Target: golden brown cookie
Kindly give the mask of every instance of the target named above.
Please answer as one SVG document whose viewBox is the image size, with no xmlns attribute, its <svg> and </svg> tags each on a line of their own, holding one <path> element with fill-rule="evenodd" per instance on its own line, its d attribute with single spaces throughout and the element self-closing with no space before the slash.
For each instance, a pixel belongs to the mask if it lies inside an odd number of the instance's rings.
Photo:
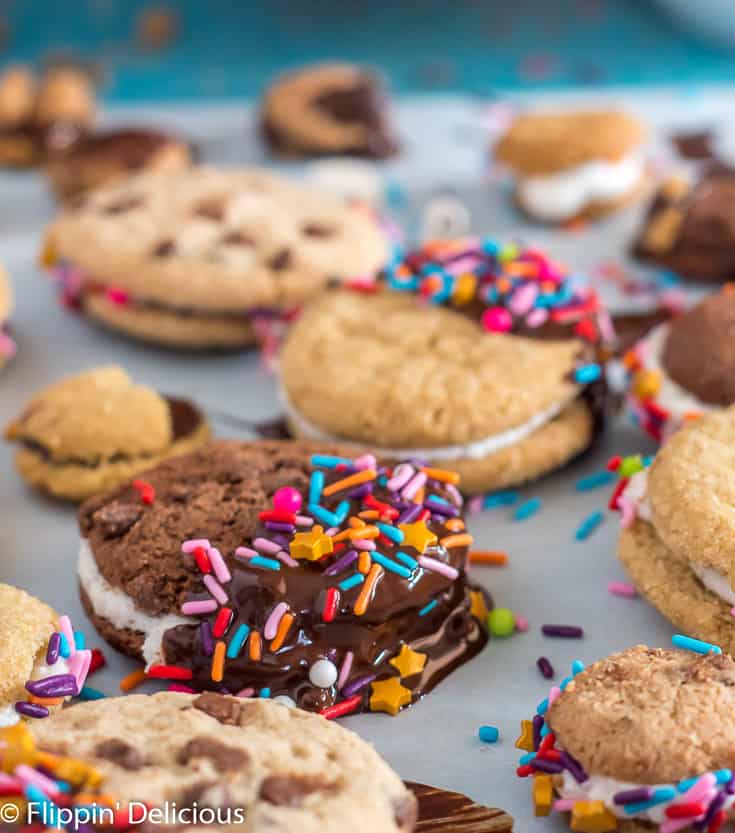
<svg viewBox="0 0 735 833">
<path fill-rule="evenodd" d="M 343 442 L 375 449 L 388 458 L 415 457 L 459 471 L 465 492 L 476 493 L 525 482 L 560 467 L 589 446 L 599 426 L 599 401 L 573 378 L 587 347 L 573 335 L 549 340 L 523 335 L 485 331 L 476 318 L 454 309 L 420 304 L 414 295 L 385 290 L 371 296 L 344 290 L 327 293 L 308 307 L 287 337 L 279 360 L 281 396 L 290 428 L 296 437 Z"/>
<path fill-rule="evenodd" d="M 372 73 L 357 66 L 346 64 L 321 64 L 290 72 L 277 79 L 267 90 L 262 104 L 261 123 L 264 136 L 273 149 L 280 153 L 299 156 L 330 155 L 355 155 L 382 158 L 395 154 L 398 148 L 387 120 L 383 89 L 379 79 Z"/>
<path fill-rule="evenodd" d="M 6 273 L 2 266 L 0 266 L 0 369 L 16 354 L 16 346 L 9 333 L 9 319 L 13 306 L 13 299 L 12 290 Z"/>
<path fill-rule="evenodd" d="M 524 721 L 516 746 L 524 752 L 517 774 L 530 779 L 536 816 L 547 816 L 553 810 L 570 813 L 570 828 L 581 833 L 705 830 L 714 822 L 717 830 L 729 816 L 734 801 L 735 731 L 728 716 L 735 703 L 735 660 L 721 653 L 706 653 L 695 644 L 696 650 L 661 650 L 639 645 L 585 667 L 577 660 L 570 675 L 539 706 L 533 720 Z"/>
<path fill-rule="evenodd" d="M 145 174 L 93 191 L 80 209 L 64 211 L 48 232 L 43 260 L 48 265 L 55 264 L 65 302 L 93 318 L 136 337 L 177 347 L 242 347 L 253 343 L 255 322 L 283 318 L 331 280 L 374 274 L 388 258 L 387 242 L 374 218 L 342 201 L 257 169 L 231 171 L 197 166 L 184 172 Z"/>
<path fill-rule="evenodd" d="M 78 501 L 114 486 L 162 460 L 197 448 L 209 439 L 210 430 L 204 415 L 189 401 L 162 396 L 149 388 L 134 384 L 120 367 L 108 366 L 65 379 L 41 391 L 6 429 L 6 439 L 20 443 L 15 462 L 22 477 L 32 485 L 56 497 Z"/>
<path fill-rule="evenodd" d="M 185 141 L 156 129 L 150 128 L 129 127 L 99 131 L 81 139 L 69 148 L 51 156 L 44 168 L 56 196 L 62 201 L 74 201 L 91 189 L 117 182 L 132 174 L 144 171 L 155 172 L 170 172 L 188 168 L 192 163 L 191 150 Z"/>
<path fill-rule="evenodd" d="M 644 166 L 639 150 L 645 134 L 643 127 L 634 117 L 619 111 L 577 111 L 554 113 L 529 113 L 518 116 L 494 149 L 496 159 L 513 170 L 518 178 L 516 198 L 521 207 L 532 217 L 547 222 L 562 222 L 576 218 L 595 219 L 619 208 L 642 194 L 644 178 Z"/>
</svg>

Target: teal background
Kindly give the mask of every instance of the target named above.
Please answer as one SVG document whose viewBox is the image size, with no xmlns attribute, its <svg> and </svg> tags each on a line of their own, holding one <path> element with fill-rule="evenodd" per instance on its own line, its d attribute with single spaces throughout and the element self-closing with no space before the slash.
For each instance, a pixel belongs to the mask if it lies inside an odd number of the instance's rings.
<svg viewBox="0 0 735 833">
<path fill-rule="evenodd" d="M 108 100 L 137 101 L 256 96 L 270 77 L 284 67 L 327 58 L 341 58 L 379 65 L 397 92 L 458 91 L 487 95 L 499 90 L 586 84 L 633 84 L 681 82 L 735 81 L 735 57 L 682 31 L 646 0 L 425 0 L 313 0 L 309 2 L 289 0 L 184 0 L 167 4 L 180 16 L 180 35 L 169 48 L 151 53 L 135 42 L 136 19 L 143 10 L 162 5 L 154 2 L 101 0 L 11 0 L 0 5 L 6 36 L 0 62 L 39 61 L 59 52 L 94 62 L 104 73 L 103 93 Z"/>
</svg>

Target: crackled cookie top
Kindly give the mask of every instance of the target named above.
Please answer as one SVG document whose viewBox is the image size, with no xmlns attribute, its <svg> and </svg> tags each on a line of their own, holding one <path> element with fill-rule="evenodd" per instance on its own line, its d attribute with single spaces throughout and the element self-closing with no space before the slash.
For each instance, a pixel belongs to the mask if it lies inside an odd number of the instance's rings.
<svg viewBox="0 0 735 833">
<path fill-rule="evenodd" d="M 260 307 L 284 307 L 300 302 L 331 279 L 374 274 L 387 258 L 387 243 L 374 218 L 361 210 L 346 207 L 343 201 L 258 169 L 224 170 L 199 166 L 179 173 L 146 173 L 94 191 L 79 209 L 64 211 L 48 230 L 44 260 L 62 270 L 65 283 L 77 281 L 82 291 L 97 284 L 120 305 L 129 301 L 146 302 L 181 311 L 202 310 L 238 313 Z"/>
</svg>

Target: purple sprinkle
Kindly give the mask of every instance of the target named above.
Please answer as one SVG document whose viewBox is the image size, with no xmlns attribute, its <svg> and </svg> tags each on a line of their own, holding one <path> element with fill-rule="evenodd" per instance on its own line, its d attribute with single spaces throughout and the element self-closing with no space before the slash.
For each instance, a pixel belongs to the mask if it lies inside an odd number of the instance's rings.
<svg viewBox="0 0 735 833">
<path fill-rule="evenodd" d="M 581 784 L 588 780 L 589 776 L 588 775 L 580 763 L 566 751 L 561 751 L 560 756 L 560 762 L 567 771 L 569 771 L 576 781 Z"/>
<path fill-rule="evenodd" d="M 541 731 L 544 721 L 542 715 L 535 714 L 532 719 L 533 735 L 534 750 L 538 750 L 541 740 Z"/>
<path fill-rule="evenodd" d="M 728 794 L 732 795 L 735 794 L 735 775 L 733 775 L 727 784 L 725 788 Z"/>
<path fill-rule="evenodd" d="M 542 656 L 538 658 L 536 663 L 543 677 L 547 679 L 552 679 L 554 675 L 554 669 L 547 657 Z"/>
<path fill-rule="evenodd" d="M 374 680 L 377 675 L 373 674 L 369 674 L 354 680 L 343 687 L 342 692 L 345 698 L 349 698 Z"/>
<path fill-rule="evenodd" d="M 417 504 L 413 504 L 402 513 L 397 520 L 397 524 L 406 524 L 414 522 L 421 512 L 423 508 Z"/>
<path fill-rule="evenodd" d="M 295 529 L 294 525 L 284 522 L 270 521 L 265 522 L 265 528 L 272 531 L 276 531 L 288 533 L 294 534 Z"/>
<path fill-rule="evenodd" d="M 364 483 L 366 484 L 361 484 L 346 492 L 344 496 L 349 499 L 354 500 L 363 500 L 367 495 L 372 493 L 372 483 Z"/>
<path fill-rule="evenodd" d="M 33 718 L 44 718 L 49 716 L 49 709 L 39 704 L 33 704 L 26 702 L 17 702 L 15 705 L 15 710 L 21 715 Z"/>
<path fill-rule="evenodd" d="M 726 799 L 726 792 L 720 791 L 711 802 L 704 818 L 702 821 L 703 829 L 706 829 L 712 821 L 714 817 L 722 807 Z"/>
<path fill-rule="evenodd" d="M 46 664 L 50 666 L 54 665 L 58 660 L 60 652 L 61 637 L 59 632 L 54 632 L 51 636 L 49 640 L 46 657 Z"/>
<path fill-rule="evenodd" d="M 214 642 L 210 623 L 207 621 L 203 621 L 200 626 L 200 639 L 202 646 L 202 648 L 206 656 L 212 656 L 214 649 Z"/>
<path fill-rule="evenodd" d="M 71 674 L 60 674 L 51 676 L 38 680 L 31 680 L 26 683 L 25 687 L 27 691 L 33 695 L 40 697 L 48 697 L 71 696 L 77 693 L 77 685 L 76 678 Z"/>
<path fill-rule="evenodd" d="M 269 540 L 278 545 L 280 548 L 288 551 L 290 544 L 290 539 L 285 536 L 281 534 L 274 534 L 269 536 Z"/>
<path fill-rule="evenodd" d="M 613 797 L 613 803 L 616 805 L 625 805 L 633 803 L 644 802 L 650 800 L 653 796 L 653 788 L 641 787 L 615 793 Z"/>
<path fill-rule="evenodd" d="M 447 517 L 455 517 L 459 515 L 459 511 L 456 507 L 449 504 L 445 504 L 429 499 L 423 502 L 423 507 L 429 509 L 434 514 Z"/>
<path fill-rule="evenodd" d="M 544 636 L 554 637 L 578 639 L 583 637 L 583 630 L 581 627 L 569 625 L 543 625 L 541 629 Z"/>
<path fill-rule="evenodd" d="M 560 762 L 539 758 L 534 758 L 530 763 L 531 767 L 538 771 L 554 774 L 562 772 L 564 768 Z"/>
<path fill-rule="evenodd" d="M 358 554 L 356 550 L 349 550 L 332 565 L 326 569 L 325 569 L 323 574 L 327 576 L 333 576 L 338 574 L 346 569 L 354 563 L 358 558 Z"/>
</svg>

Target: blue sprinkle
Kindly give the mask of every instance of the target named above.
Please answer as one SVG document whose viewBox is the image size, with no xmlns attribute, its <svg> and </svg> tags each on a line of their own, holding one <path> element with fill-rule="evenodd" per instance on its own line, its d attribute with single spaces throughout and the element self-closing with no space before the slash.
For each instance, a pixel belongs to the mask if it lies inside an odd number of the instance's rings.
<svg viewBox="0 0 735 833">
<path fill-rule="evenodd" d="M 702 654 L 722 654 L 721 647 L 680 634 L 677 634 L 672 637 L 672 644 L 676 647 Z"/>
<path fill-rule="evenodd" d="M 668 802 L 674 799 L 676 795 L 676 791 L 673 787 L 665 786 L 654 790 L 652 798 L 648 800 L 625 805 L 624 810 L 629 815 L 641 812 L 652 807 L 662 803 Z"/>
<path fill-rule="evenodd" d="M 229 643 L 226 654 L 227 658 L 232 659 L 236 659 L 240 651 L 250 632 L 249 626 L 245 624 L 240 624 Z"/>
<path fill-rule="evenodd" d="M 516 491 L 501 491 L 488 494 L 483 499 L 483 508 L 487 509 L 515 504 L 519 499 L 519 493 Z"/>
<path fill-rule="evenodd" d="M 586 540 L 602 522 L 604 518 L 604 514 L 600 509 L 593 512 L 582 521 L 575 533 L 575 540 L 580 541 Z"/>
<path fill-rule="evenodd" d="M 549 727 L 546 723 L 544 723 L 540 731 L 540 737 L 543 738 L 547 736 L 547 735 L 551 733 L 551 731 Z"/>
<path fill-rule="evenodd" d="M 576 481 L 575 488 L 578 491 L 588 491 L 611 484 L 616 480 L 616 473 L 609 471 L 604 470 L 582 477 Z"/>
<path fill-rule="evenodd" d="M 572 662 L 572 672 L 575 676 L 581 672 L 585 669 L 585 665 L 582 661 L 577 659 Z"/>
<path fill-rule="evenodd" d="M 521 756 L 519 760 L 519 765 L 526 765 L 532 761 L 536 757 L 537 753 L 535 752 L 528 752 Z"/>
<path fill-rule="evenodd" d="M 381 475 L 378 479 L 378 484 L 383 488 L 387 487 L 388 479 L 385 475 Z"/>
<path fill-rule="evenodd" d="M 437 495 L 431 495 L 427 498 L 427 502 L 431 503 L 432 502 L 437 503 L 443 505 L 449 505 L 449 501 Z"/>
<path fill-rule="evenodd" d="M 269 687 L 265 687 L 260 690 L 259 695 L 260 698 L 270 698 L 271 694 L 271 690 Z"/>
<path fill-rule="evenodd" d="M 63 658 L 67 658 L 71 656 L 71 648 L 67 639 L 65 635 L 60 632 L 60 641 L 59 650 L 60 654 Z"/>
<path fill-rule="evenodd" d="M 700 776 L 696 776 L 691 778 L 685 779 L 681 781 L 677 784 L 677 792 L 683 793 L 687 791 L 699 780 Z"/>
<path fill-rule="evenodd" d="M 346 518 L 350 510 L 350 503 L 348 500 L 344 500 L 339 503 L 334 512 L 334 516 L 337 520 L 336 526 L 341 525 Z"/>
<path fill-rule="evenodd" d="M 548 709 L 549 705 L 548 697 L 544 699 L 544 700 L 540 702 L 536 710 L 538 715 L 544 715 Z"/>
<path fill-rule="evenodd" d="M 308 504 L 318 504 L 320 500 L 325 481 L 325 477 L 323 471 L 315 471 L 311 474 Z"/>
<path fill-rule="evenodd" d="M 573 679 L 573 676 L 569 676 L 565 678 L 564 678 L 559 687 L 563 692 L 568 685 Z"/>
<path fill-rule="evenodd" d="M 104 699 L 106 695 L 100 691 L 89 686 L 84 685 L 82 688 L 79 695 L 80 699 L 84 701 L 88 701 Z"/>
<path fill-rule="evenodd" d="M 364 576 L 359 572 L 352 575 L 340 582 L 338 586 L 342 591 L 346 591 L 363 583 L 364 581 Z"/>
<path fill-rule="evenodd" d="M 540 497 L 535 497 L 529 499 L 518 506 L 513 515 L 513 519 L 516 521 L 523 521 L 531 517 L 541 509 L 542 505 L 542 501 Z"/>
<path fill-rule="evenodd" d="M 417 569 L 419 565 L 417 561 L 405 552 L 401 551 L 397 551 L 395 554 L 396 558 L 412 570 Z"/>
<path fill-rule="evenodd" d="M 413 572 L 377 551 L 371 552 L 372 560 L 391 572 L 395 573 L 404 578 L 410 578 Z"/>
<path fill-rule="evenodd" d="M 347 458 L 335 456 L 321 455 L 312 455 L 311 462 L 312 466 L 333 469 L 340 465 L 349 465 L 353 462 Z"/>
<path fill-rule="evenodd" d="M 576 368 L 574 372 L 574 380 L 579 384 L 587 384 L 596 381 L 601 377 L 602 373 L 600 365 L 596 364 L 588 364 Z"/>
<path fill-rule="evenodd" d="M 310 504 L 308 506 L 308 512 L 314 516 L 323 523 L 330 527 L 335 526 L 339 526 L 341 522 L 337 515 L 322 507 L 316 504 Z"/>
<path fill-rule="evenodd" d="M 497 727 L 486 725 L 479 727 L 478 736 L 481 742 L 488 743 L 496 743 L 499 738 L 499 731 Z"/>
<path fill-rule="evenodd" d="M 74 631 L 74 638 L 75 646 L 76 650 L 85 650 L 85 637 L 83 632 L 79 631 Z"/>
<path fill-rule="evenodd" d="M 260 567 L 264 569 L 275 571 L 280 570 L 280 562 L 277 560 L 261 556 L 254 556 L 246 562 L 251 566 Z"/>
<path fill-rule="evenodd" d="M 732 776 L 732 770 L 728 769 L 722 769 L 714 772 L 718 786 L 719 785 L 727 783 L 731 780 Z"/>
<path fill-rule="evenodd" d="M 432 600 L 423 608 L 419 611 L 419 616 L 424 616 L 426 615 L 437 606 L 438 603 L 437 600 Z"/>
<path fill-rule="evenodd" d="M 375 524 L 385 536 L 397 544 L 401 544 L 404 539 L 404 533 L 399 529 L 391 525 L 380 522 L 376 522 Z"/>
</svg>

